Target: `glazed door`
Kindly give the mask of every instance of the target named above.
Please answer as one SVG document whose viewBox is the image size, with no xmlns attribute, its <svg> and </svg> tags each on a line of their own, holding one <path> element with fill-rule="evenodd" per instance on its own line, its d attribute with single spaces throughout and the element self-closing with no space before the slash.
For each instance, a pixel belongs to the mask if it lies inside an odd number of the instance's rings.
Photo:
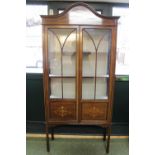
<svg viewBox="0 0 155 155">
<path fill-rule="evenodd" d="M 76 120 L 77 118 L 77 108 L 76 110 L 77 104 L 77 49 L 78 51 L 77 42 L 77 37 L 78 31 L 77 27 L 67 26 L 62 26 L 57 27 L 47 27 L 47 44 L 48 42 L 47 56 L 48 62 L 47 66 L 48 72 L 48 86 L 49 110 L 50 108 L 49 114 L 50 120 L 57 120 L 61 121 L 72 120 Z"/>
<path fill-rule="evenodd" d="M 81 36 L 82 44 L 80 49 L 82 61 L 81 62 L 81 74 L 80 72 L 81 88 L 80 100 L 81 110 L 81 120 L 97 120 L 102 121 L 107 119 L 107 111 L 109 96 L 109 80 L 110 63 L 111 41 L 111 32 L 112 32 L 110 28 L 101 28 L 85 27 L 81 27 Z"/>
</svg>

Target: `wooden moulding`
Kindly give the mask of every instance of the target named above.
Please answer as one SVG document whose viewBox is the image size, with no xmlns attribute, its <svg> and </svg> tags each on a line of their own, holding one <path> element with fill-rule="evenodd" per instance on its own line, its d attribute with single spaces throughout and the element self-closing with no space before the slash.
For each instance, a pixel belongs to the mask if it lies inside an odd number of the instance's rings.
<svg viewBox="0 0 155 155">
<path fill-rule="evenodd" d="M 98 14 L 93 8 L 86 4 L 81 2 L 77 2 L 69 6 L 65 11 L 60 14 L 56 15 L 41 15 L 42 19 L 42 24 L 45 25 L 50 25 L 48 24 L 56 25 L 54 24 L 61 25 L 69 24 L 72 25 L 97 25 L 108 26 L 112 26 L 117 25 L 117 19 L 120 17 L 116 16 L 106 16 Z"/>
</svg>

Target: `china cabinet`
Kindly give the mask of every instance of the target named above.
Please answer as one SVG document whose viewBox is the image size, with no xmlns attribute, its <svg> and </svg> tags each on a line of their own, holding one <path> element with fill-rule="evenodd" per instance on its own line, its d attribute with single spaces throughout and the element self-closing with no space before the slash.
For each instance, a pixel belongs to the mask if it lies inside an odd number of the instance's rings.
<svg viewBox="0 0 155 155">
<path fill-rule="evenodd" d="M 46 129 L 47 151 L 50 151 L 49 142 L 49 129 L 55 126 L 64 124 L 95 125 L 101 126 L 106 129 L 107 133 L 104 133 L 104 140 L 107 140 L 106 152 L 108 153 L 109 151 L 110 136 L 112 119 L 112 108 L 114 88 L 115 74 L 116 41 L 117 25 L 117 21 L 119 17 L 108 17 L 101 15 L 94 11 L 91 7 L 84 3 L 75 3 L 68 8 L 62 13 L 58 15 L 54 15 L 42 16 L 43 34 L 43 55 L 44 99 L 46 123 Z M 53 131 L 52 133 L 52 138 L 54 138 Z"/>
</svg>

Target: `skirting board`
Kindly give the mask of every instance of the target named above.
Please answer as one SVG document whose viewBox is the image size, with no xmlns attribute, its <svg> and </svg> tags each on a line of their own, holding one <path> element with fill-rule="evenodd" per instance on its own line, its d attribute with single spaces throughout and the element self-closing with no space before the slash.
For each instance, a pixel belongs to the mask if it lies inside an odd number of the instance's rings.
<svg viewBox="0 0 155 155">
<path fill-rule="evenodd" d="M 94 136 L 90 135 L 92 136 L 88 135 L 66 135 L 54 134 L 54 137 L 57 138 L 63 138 L 68 139 L 66 138 L 71 139 L 103 139 L 103 136 L 97 135 L 99 136 L 93 135 Z M 26 138 L 46 138 L 46 135 L 44 134 L 26 134 Z M 111 139 L 125 139 L 129 138 L 129 136 L 111 136 Z"/>
</svg>

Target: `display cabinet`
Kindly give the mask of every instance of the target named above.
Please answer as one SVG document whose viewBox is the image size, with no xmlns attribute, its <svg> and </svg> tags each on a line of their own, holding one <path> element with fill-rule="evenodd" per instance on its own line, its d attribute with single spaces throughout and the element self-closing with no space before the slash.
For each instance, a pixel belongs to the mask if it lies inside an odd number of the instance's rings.
<svg viewBox="0 0 155 155">
<path fill-rule="evenodd" d="M 58 15 L 54 15 L 42 16 L 43 34 L 43 48 L 44 92 L 45 115 L 46 119 L 46 129 L 47 151 L 49 151 L 49 129 L 57 125 L 69 124 L 90 125 L 100 125 L 108 131 L 104 133 L 104 140 L 106 140 L 106 134 L 107 136 L 107 143 L 106 152 L 109 152 L 110 135 L 112 118 L 112 108 L 114 88 L 115 74 L 116 41 L 117 25 L 117 21 L 119 17 L 106 17 L 95 12 L 91 7 L 84 3 L 75 3 L 68 8 L 62 13 Z M 53 131 L 52 133 L 52 138 L 54 138 Z"/>
</svg>

